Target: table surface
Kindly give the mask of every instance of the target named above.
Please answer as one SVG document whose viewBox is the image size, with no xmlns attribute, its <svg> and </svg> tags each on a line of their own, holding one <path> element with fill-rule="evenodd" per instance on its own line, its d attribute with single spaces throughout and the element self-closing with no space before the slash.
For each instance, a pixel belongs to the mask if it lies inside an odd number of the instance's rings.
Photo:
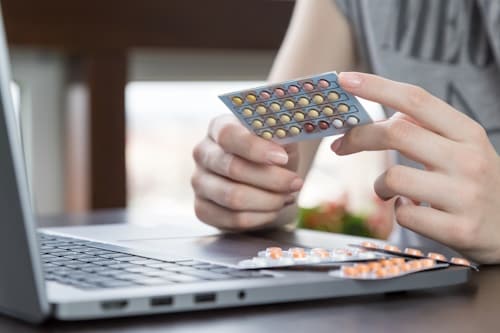
<svg viewBox="0 0 500 333">
<path fill-rule="evenodd" d="M 500 266 L 481 267 L 481 272 L 472 274 L 472 281 L 465 285 L 439 289 L 313 301 L 308 301 L 280 304 L 255 306 L 184 313 L 70 323 L 50 321 L 41 326 L 35 327 L 0 315 L 0 332 L 123 332 L 218 332 L 265 332 L 269 331 L 304 332 L 309 329 L 319 332 L 444 332 L 498 331 L 499 316 L 497 307 L 500 302 Z M 42 220 L 42 226 L 54 226 L 64 224 L 91 224 L 114 223 L 126 221 L 128 216 L 124 211 L 112 211 L 84 216 L 60 217 Z"/>
</svg>

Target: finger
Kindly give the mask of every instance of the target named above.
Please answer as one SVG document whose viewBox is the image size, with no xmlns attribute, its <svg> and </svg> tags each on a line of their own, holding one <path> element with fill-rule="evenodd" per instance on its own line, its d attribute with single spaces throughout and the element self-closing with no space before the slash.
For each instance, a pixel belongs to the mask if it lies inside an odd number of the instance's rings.
<svg viewBox="0 0 500 333">
<path fill-rule="evenodd" d="M 401 165 L 395 165 L 387 170 L 376 179 L 374 186 L 374 190 L 379 197 L 384 200 L 388 200 L 396 196 L 403 196 L 418 202 L 425 202 L 429 203 L 434 207 L 448 211 L 454 208 L 450 196 L 451 188 L 449 180 L 445 175 L 433 172 L 413 168 Z"/>
<path fill-rule="evenodd" d="M 220 206 L 228 208 L 232 210 L 245 211 L 256 211 L 263 212 L 280 210 L 287 203 L 291 201 L 295 198 L 292 194 L 280 194 L 266 191 L 242 184 L 234 182 L 202 169 L 198 169 L 193 176 L 192 182 L 196 195 L 212 201 L 216 203 Z"/>
<path fill-rule="evenodd" d="M 248 160 L 258 163 L 276 164 L 281 165 L 286 165 L 288 161 L 288 155 L 283 147 L 271 141 L 269 141 L 252 134 L 231 115 L 216 118 L 212 121 L 209 127 L 209 136 L 212 140 L 220 145 L 224 151 L 234 154 Z"/>
<path fill-rule="evenodd" d="M 344 155 L 351 154 L 362 151 L 373 151 L 393 149 L 398 151 L 410 159 L 423 164 L 428 167 L 443 169 L 447 167 L 450 160 L 450 155 L 452 148 L 456 143 L 404 119 L 399 117 L 397 118 L 366 125 L 355 127 L 349 131 L 340 139 L 332 144 L 332 149 L 339 155 Z"/>
<path fill-rule="evenodd" d="M 401 197 L 396 200 L 395 207 L 395 214 L 398 224 L 424 236 L 446 244 L 454 244 L 455 248 L 459 246 L 459 240 L 457 236 L 459 233 L 455 230 L 460 227 L 457 223 L 458 222 L 454 215 L 431 207 L 413 205 L 410 200 Z"/>
<path fill-rule="evenodd" d="M 210 139 L 206 139 L 195 148 L 193 153 L 195 161 L 202 167 L 227 178 L 232 179 L 238 182 L 274 192 L 295 192 L 301 189 L 303 181 L 296 173 L 284 168 L 272 165 L 257 164 L 225 152 L 222 148 Z"/>
<path fill-rule="evenodd" d="M 246 230 L 260 227 L 272 223 L 277 217 L 277 212 L 262 212 L 240 211 L 233 211 L 223 207 L 221 207 L 212 202 L 201 197 L 196 197 L 195 202 L 195 212 L 197 217 L 202 221 L 208 224 L 219 228 L 231 230 Z"/>
<path fill-rule="evenodd" d="M 339 82 L 344 89 L 360 97 L 377 102 L 383 105 L 406 114 L 414 118 L 425 127 L 439 134 L 456 141 L 464 141 L 476 139 L 478 131 L 481 131 L 481 126 L 440 99 L 427 92 L 420 87 L 383 78 L 375 75 L 355 72 L 345 72 L 339 74 Z"/>
</svg>

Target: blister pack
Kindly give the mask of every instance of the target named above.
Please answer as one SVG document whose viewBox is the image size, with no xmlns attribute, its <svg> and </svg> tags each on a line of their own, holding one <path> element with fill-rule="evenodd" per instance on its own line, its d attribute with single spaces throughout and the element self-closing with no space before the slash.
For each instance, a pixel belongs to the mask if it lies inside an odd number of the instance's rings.
<svg viewBox="0 0 500 333">
<path fill-rule="evenodd" d="M 218 96 L 225 105 L 232 111 L 245 127 L 258 136 L 283 144 L 345 133 L 349 129 L 354 126 L 371 123 L 372 120 L 366 111 L 356 98 L 342 89 L 338 83 L 338 78 L 336 72 L 329 72 L 313 76 L 230 93 Z"/>
<path fill-rule="evenodd" d="M 259 252 L 256 257 L 238 262 L 238 267 L 245 269 L 253 269 L 272 268 L 311 265 L 315 265 L 338 264 L 348 262 L 365 261 L 388 257 L 387 255 L 382 254 L 357 248 L 339 248 L 330 250 L 321 248 L 316 248 L 308 249 L 297 247 L 284 250 L 279 247 L 271 247 Z"/>
</svg>

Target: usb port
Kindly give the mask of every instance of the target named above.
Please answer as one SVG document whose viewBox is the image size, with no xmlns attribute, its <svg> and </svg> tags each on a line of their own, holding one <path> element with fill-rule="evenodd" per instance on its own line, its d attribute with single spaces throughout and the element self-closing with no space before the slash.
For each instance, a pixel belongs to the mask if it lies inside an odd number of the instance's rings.
<svg viewBox="0 0 500 333">
<path fill-rule="evenodd" d="M 214 293 L 205 293 L 201 294 L 198 294 L 194 296 L 194 302 L 197 303 L 210 303 L 215 302 L 216 298 L 216 294 Z"/>
<path fill-rule="evenodd" d="M 173 305 L 173 297 L 167 296 L 163 297 L 155 297 L 150 300 L 150 305 L 154 307 L 157 306 L 168 306 Z"/>
<path fill-rule="evenodd" d="M 114 300 L 110 301 L 107 301 L 101 302 L 101 308 L 104 310 L 119 310 L 123 309 L 128 305 L 128 301 L 126 300 Z"/>
</svg>

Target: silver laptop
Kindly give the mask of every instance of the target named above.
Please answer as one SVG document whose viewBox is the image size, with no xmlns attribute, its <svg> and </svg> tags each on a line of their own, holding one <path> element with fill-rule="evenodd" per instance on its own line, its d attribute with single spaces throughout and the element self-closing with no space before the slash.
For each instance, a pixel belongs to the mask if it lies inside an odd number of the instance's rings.
<svg viewBox="0 0 500 333">
<path fill-rule="evenodd" d="M 222 233 L 215 229 L 201 224 L 166 221 L 164 226 L 150 228 L 128 225 L 108 225 L 43 229 L 37 230 L 31 205 L 20 139 L 20 132 L 16 122 L 10 92 L 9 64 L 2 20 L 0 12 L 0 260 L 0 313 L 37 323 L 51 317 L 63 320 L 77 320 L 208 309 L 213 308 L 387 292 L 435 287 L 464 283 L 469 278 L 466 268 L 452 268 L 416 274 L 393 280 L 366 282 L 337 279 L 320 270 L 238 270 L 229 266 L 242 259 L 253 256 L 257 251 L 269 246 L 340 247 L 359 239 L 351 237 L 304 231 L 247 235 Z"/>
</svg>

